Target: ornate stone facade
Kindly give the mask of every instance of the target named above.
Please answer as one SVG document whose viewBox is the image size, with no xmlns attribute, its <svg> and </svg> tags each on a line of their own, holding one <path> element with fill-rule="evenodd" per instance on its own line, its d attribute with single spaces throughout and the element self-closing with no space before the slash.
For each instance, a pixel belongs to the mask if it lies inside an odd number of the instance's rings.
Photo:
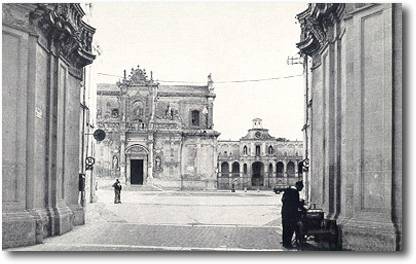
<svg viewBox="0 0 416 264">
<path fill-rule="evenodd" d="M 278 185 L 286 186 L 291 185 L 302 178 L 302 165 L 303 143 L 300 141 L 292 141 L 281 138 L 274 138 L 268 133 L 268 129 L 262 128 L 262 120 L 258 118 L 253 119 L 253 128 L 249 129 L 247 135 L 243 137 L 238 141 L 218 141 L 218 188 L 223 189 L 230 189 L 233 183 L 235 188 L 240 189 L 254 189 L 258 188 L 263 189 L 271 189 Z"/>
<path fill-rule="evenodd" d="M 2 78 L 2 138 L 3 142 L 2 157 L 2 177 L 3 193 L 2 200 L 3 248 L 29 245 L 42 242 L 44 237 L 61 234 L 71 230 L 73 226 L 84 223 L 84 212 L 78 201 L 79 145 L 80 91 L 83 67 L 93 62 L 94 56 L 91 52 L 91 42 L 95 29 L 83 22 L 84 12 L 78 4 L 2 4 L 2 37 L 3 41 Z"/>
<path fill-rule="evenodd" d="M 311 167 L 308 177 L 309 201 L 322 207 L 329 218 L 336 219 L 340 229 L 340 243 L 343 248 L 348 249 L 368 251 L 393 251 L 402 249 L 402 119 L 402 87 L 401 83 L 402 61 L 402 22 L 400 4 L 310 4 L 306 10 L 297 16 L 302 30 L 300 41 L 297 45 L 304 59 L 304 65 L 308 74 L 307 81 L 306 123 L 304 129 L 309 136 L 306 145 L 310 150 Z"/>
<path fill-rule="evenodd" d="M 214 131 L 212 119 L 214 94 L 212 78 L 208 76 L 208 84 L 204 86 L 172 85 L 161 85 L 153 80 L 152 72 L 149 78 L 146 71 L 138 67 L 132 70 L 129 76 L 124 76 L 123 80 L 115 85 L 99 84 L 97 93 L 98 99 L 97 121 L 99 126 L 107 132 L 108 138 L 103 142 L 97 145 L 97 174 L 101 176 L 121 177 L 128 184 L 139 185 L 148 184 L 164 188 L 184 189 L 188 188 L 203 189 L 210 189 L 215 188 L 216 146 L 219 133 Z M 114 166 L 113 160 L 119 160 L 119 166 Z"/>
</svg>

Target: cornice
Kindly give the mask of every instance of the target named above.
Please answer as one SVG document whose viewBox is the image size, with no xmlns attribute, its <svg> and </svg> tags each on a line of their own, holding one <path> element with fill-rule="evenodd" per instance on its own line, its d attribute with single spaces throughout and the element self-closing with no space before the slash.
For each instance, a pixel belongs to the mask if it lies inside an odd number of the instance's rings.
<svg viewBox="0 0 416 264">
<path fill-rule="evenodd" d="M 83 21 L 82 18 L 85 14 L 79 4 L 69 3 L 65 3 L 63 4 L 35 4 L 36 7 L 29 15 L 30 22 L 49 39 L 51 44 L 55 44 L 57 49 L 59 50 L 59 55 L 63 57 L 70 65 L 77 69 L 80 69 L 87 65 L 91 64 L 96 57 L 92 53 L 92 41 L 95 29 Z"/>
<path fill-rule="evenodd" d="M 334 39 L 333 27 L 339 20 L 343 13 L 345 4 L 331 3 L 324 4 L 320 3 L 309 4 L 307 9 L 296 16 L 301 26 L 301 39 L 296 45 L 299 49 L 301 53 L 311 56 L 319 52 L 330 42 Z"/>
</svg>

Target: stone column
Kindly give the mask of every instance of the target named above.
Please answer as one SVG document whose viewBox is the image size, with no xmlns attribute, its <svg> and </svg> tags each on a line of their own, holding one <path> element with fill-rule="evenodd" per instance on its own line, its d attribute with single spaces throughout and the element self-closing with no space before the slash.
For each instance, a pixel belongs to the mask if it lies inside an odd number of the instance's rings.
<svg viewBox="0 0 416 264">
<path fill-rule="evenodd" d="M 243 164 L 244 166 L 244 161 L 243 163 L 240 159 L 239 163 L 240 169 L 240 176 L 239 174 L 240 178 L 243 177 L 243 172 L 244 168 Z"/>
<path fill-rule="evenodd" d="M 127 184 L 126 166 L 126 162 L 125 145 L 125 135 L 123 131 L 122 133 L 120 143 L 120 153 L 119 158 L 120 156 L 120 162 L 119 166 L 120 170 L 120 178 L 124 178 L 124 182 Z"/>
<path fill-rule="evenodd" d="M 287 175 L 287 160 L 286 159 L 282 161 L 283 165 L 283 177 L 287 177 L 288 173 Z"/>
<path fill-rule="evenodd" d="M 148 171 L 148 175 L 146 183 L 149 184 L 153 184 L 153 135 L 149 134 L 149 138 L 151 138 L 151 140 L 149 140 L 148 148 L 149 148 L 148 162 L 148 166 L 147 171 Z"/>
<path fill-rule="evenodd" d="M 251 186 L 252 169 L 252 163 L 253 162 L 249 161 L 247 163 L 247 180 L 250 186 Z"/>
<path fill-rule="evenodd" d="M 276 162 L 274 161 L 272 161 L 272 174 L 274 178 L 276 175 Z"/>
<path fill-rule="evenodd" d="M 277 177 L 276 168 L 276 161 L 272 161 L 272 172 L 271 176 L 273 180 L 271 182 L 274 184 L 276 184 L 276 175 Z"/>
<path fill-rule="evenodd" d="M 295 160 L 294 164 L 295 162 L 295 175 L 297 178 L 298 174 L 298 160 Z"/>
</svg>

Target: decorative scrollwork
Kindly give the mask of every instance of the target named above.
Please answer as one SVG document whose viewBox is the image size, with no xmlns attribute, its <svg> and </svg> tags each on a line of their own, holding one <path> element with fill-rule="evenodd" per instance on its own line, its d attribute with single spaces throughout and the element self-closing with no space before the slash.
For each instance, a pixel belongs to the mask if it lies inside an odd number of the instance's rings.
<svg viewBox="0 0 416 264">
<path fill-rule="evenodd" d="M 296 16 L 299 21 L 301 26 L 301 39 L 297 46 L 303 54 L 309 55 L 311 56 L 318 51 L 333 39 L 333 27 L 336 21 L 338 21 L 343 10 L 345 4 L 331 3 L 324 4 L 320 3 L 315 3 L 313 4 L 309 4 L 308 9 Z"/>
<path fill-rule="evenodd" d="M 83 21 L 82 18 L 85 14 L 79 4 L 69 3 L 65 3 L 61 4 L 36 4 L 37 8 L 32 12 L 30 14 L 31 23 L 39 28 L 48 38 L 56 43 L 60 54 L 73 66 L 79 69 L 92 63 L 95 57 L 92 53 L 92 42 L 95 29 Z"/>
</svg>

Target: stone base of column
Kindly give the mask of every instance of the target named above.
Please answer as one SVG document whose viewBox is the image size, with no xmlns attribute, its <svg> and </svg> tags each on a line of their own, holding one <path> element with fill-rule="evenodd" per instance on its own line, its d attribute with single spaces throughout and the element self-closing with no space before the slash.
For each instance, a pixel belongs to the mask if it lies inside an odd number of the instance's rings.
<svg viewBox="0 0 416 264">
<path fill-rule="evenodd" d="M 30 213 L 26 211 L 19 212 L 12 212 L 2 213 L 2 249 L 14 247 L 27 246 L 36 244 L 36 221 L 34 217 Z"/>
<path fill-rule="evenodd" d="M 51 224 L 49 215 L 49 211 L 47 209 L 41 208 L 43 209 L 33 209 L 29 210 L 29 213 L 34 217 L 36 226 L 36 243 L 42 243 L 44 238 L 45 238 L 51 235 L 51 231 L 50 224 Z"/>
<path fill-rule="evenodd" d="M 72 230 L 74 225 L 75 219 L 75 215 L 73 211 L 69 208 L 67 206 L 64 206 L 56 208 L 51 208 L 49 211 L 50 215 L 51 229 L 51 234 L 52 236 L 56 235 L 60 235 L 67 232 Z"/>
<path fill-rule="evenodd" d="M 80 225 L 85 223 L 85 216 L 84 209 L 79 206 L 75 206 L 71 209 L 66 206 L 55 208 L 32 209 L 27 211 L 2 213 L 2 248 L 6 248 L 26 246 L 42 243 L 44 238 L 49 236 L 60 235 L 72 230 L 74 225 Z"/>
<path fill-rule="evenodd" d="M 69 207 L 72 211 L 74 214 L 74 220 L 73 225 L 81 225 L 85 224 L 85 212 L 84 208 L 79 205 L 73 205 L 75 206 L 70 205 Z"/>
<path fill-rule="evenodd" d="M 216 180 L 207 180 L 206 186 L 206 190 L 209 191 L 213 191 L 217 190 L 217 187 Z"/>
<path fill-rule="evenodd" d="M 340 232 L 339 231 L 342 249 L 357 251 L 370 251 L 387 252 L 396 251 L 397 239 L 397 235 L 393 223 L 389 222 L 380 222 L 356 219 L 352 219 L 340 218 L 337 222 Z"/>
</svg>

